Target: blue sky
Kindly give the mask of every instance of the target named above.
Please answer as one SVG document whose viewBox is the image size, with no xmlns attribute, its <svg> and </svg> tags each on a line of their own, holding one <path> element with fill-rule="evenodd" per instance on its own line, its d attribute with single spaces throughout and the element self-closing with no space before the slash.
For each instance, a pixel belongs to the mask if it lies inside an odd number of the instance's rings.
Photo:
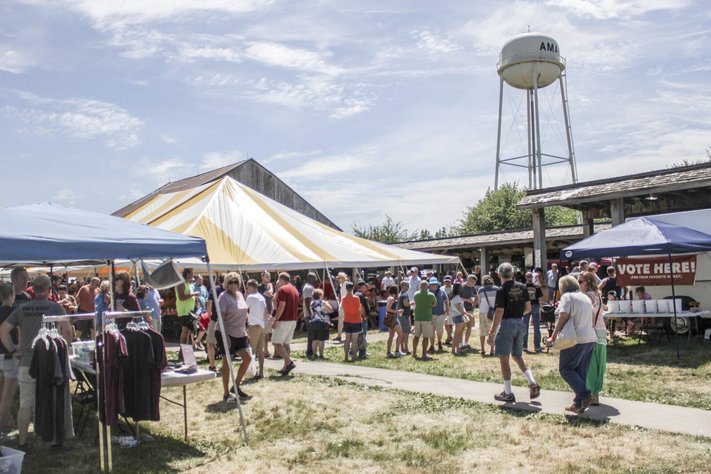
<svg viewBox="0 0 711 474">
<path fill-rule="evenodd" d="M 388 1 L 185 0 L 119 1 L 71 0 L 12 0 L 0 3 L 0 160 L 2 167 L 1 206 L 50 201 L 110 213 L 167 182 L 249 157 L 259 160 L 344 229 L 382 222 L 386 213 L 410 229 L 450 226 L 493 185 L 499 81 L 496 71 L 499 51 L 507 39 L 530 28 L 555 37 L 566 60 L 571 119 L 581 181 L 664 168 L 677 161 L 703 159 L 711 143 L 711 12 L 706 1 L 662 0 L 550 0 L 537 2 L 392 0 Z M 542 115 L 551 119 L 544 133 L 544 151 L 561 147 L 558 93 L 552 86 L 542 90 Z M 508 89 L 505 95 L 505 150 L 512 153 L 521 145 L 520 94 Z M 544 186 L 564 184 L 570 179 L 563 167 L 552 167 L 544 178 Z M 528 182 L 507 168 L 504 180 Z"/>
</svg>

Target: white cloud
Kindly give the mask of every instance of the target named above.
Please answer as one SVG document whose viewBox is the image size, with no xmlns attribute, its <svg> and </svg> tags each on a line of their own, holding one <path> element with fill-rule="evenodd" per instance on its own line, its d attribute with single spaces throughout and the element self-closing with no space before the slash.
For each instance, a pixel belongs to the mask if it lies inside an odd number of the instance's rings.
<svg viewBox="0 0 711 474">
<path fill-rule="evenodd" d="M 422 31 L 417 31 L 412 34 L 418 39 L 417 48 L 425 51 L 429 54 L 447 54 L 459 50 L 460 46 L 450 38 L 441 37 L 427 30 Z"/>
<path fill-rule="evenodd" d="M 269 65 L 304 71 L 320 73 L 330 75 L 336 75 L 340 73 L 340 69 L 327 64 L 322 54 L 317 52 L 300 48 L 294 48 L 281 44 L 270 42 L 258 42 L 250 44 L 246 49 L 244 53 L 246 58 Z"/>
<path fill-rule="evenodd" d="M 152 0 L 148 2 L 141 0 L 104 1 L 84 0 L 48 0 L 53 4 L 66 6 L 91 18 L 98 27 L 137 24 L 168 20 L 185 19 L 193 15 L 205 13 L 238 15 L 258 10 L 272 3 L 272 0 L 202 0 L 198 2 L 191 0 Z M 49 3 L 45 0 L 32 0 L 27 3 Z"/>
<path fill-rule="evenodd" d="M 356 155 L 349 154 L 325 156 L 308 160 L 293 168 L 287 169 L 279 174 L 283 179 L 290 179 L 301 182 L 317 181 L 332 176 L 339 176 L 348 182 L 348 172 L 366 167 L 369 159 L 366 153 Z"/>
<path fill-rule="evenodd" d="M 222 47 L 212 47 L 206 46 L 200 47 L 192 45 L 183 45 L 179 50 L 178 55 L 180 59 L 186 61 L 198 59 L 205 59 L 219 61 L 233 62 L 238 63 L 242 61 L 242 54 L 235 49 Z"/>
<path fill-rule="evenodd" d="M 685 0 L 547 0 L 547 4 L 553 6 L 564 8 L 579 16 L 592 18 L 598 20 L 604 20 L 621 18 L 626 19 L 642 16 L 648 13 L 656 11 L 681 9 L 689 5 L 689 1 Z"/>
<path fill-rule="evenodd" d="M 108 147 L 118 149 L 124 149 L 136 146 L 139 142 L 138 134 L 144 124 L 142 120 L 129 114 L 126 110 L 115 104 L 96 100 L 84 99 L 72 99 L 60 100 L 41 97 L 30 93 L 20 92 L 17 96 L 29 103 L 30 107 L 4 106 L 4 114 L 8 119 L 20 122 L 22 131 L 47 137 L 63 134 L 76 139 L 93 139 L 104 138 Z"/>
<path fill-rule="evenodd" d="M 84 197 L 82 194 L 77 193 L 74 189 L 68 187 L 64 187 L 60 189 L 53 195 L 52 200 L 53 201 L 68 205 L 73 205 Z"/>
<path fill-rule="evenodd" d="M 199 166 L 202 171 L 212 170 L 245 160 L 247 156 L 242 151 L 236 150 L 230 151 L 214 151 L 203 154 L 201 162 Z"/>
<path fill-rule="evenodd" d="M 34 59 L 24 52 L 16 49 L 11 49 L 5 46 L 0 46 L 0 70 L 16 74 L 22 74 L 35 64 Z"/>
<path fill-rule="evenodd" d="M 162 141 L 167 144 L 172 145 L 176 144 L 179 141 L 174 136 L 168 133 L 164 133 L 160 135 L 161 142 Z"/>
</svg>

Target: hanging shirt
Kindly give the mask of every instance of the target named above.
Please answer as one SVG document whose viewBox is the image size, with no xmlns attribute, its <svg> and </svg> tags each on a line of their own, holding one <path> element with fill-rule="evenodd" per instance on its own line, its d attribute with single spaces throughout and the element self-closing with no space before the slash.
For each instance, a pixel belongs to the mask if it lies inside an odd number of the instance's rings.
<svg viewBox="0 0 711 474">
<path fill-rule="evenodd" d="M 120 332 L 125 338 L 128 357 L 123 367 L 124 372 L 123 381 L 124 406 L 125 408 L 124 415 L 132 418 L 136 421 L 151 419 L 151 371 L 155 364 L 155 359 L 151 336 L 139 330 L 124 329 Z"/>
<path fill-rule="evenodd" d="M 110 426 L 114 426 L 118 420 L 118 415 L 124 413 L 124 369 L 128 356 L 125 338 L 119 333 L 107 333 L 97 338 L 97 346 L 96 356 L 100 369 L 104 376 L 100 377 L 99 409 L 100 420 Z"/>
</svg>

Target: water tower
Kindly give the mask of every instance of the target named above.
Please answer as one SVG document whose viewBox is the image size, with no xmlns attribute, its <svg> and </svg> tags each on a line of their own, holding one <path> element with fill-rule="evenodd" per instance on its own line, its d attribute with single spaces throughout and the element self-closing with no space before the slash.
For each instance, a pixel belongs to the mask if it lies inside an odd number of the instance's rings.
<svg viewBox="0 0 711 474">
<path fill-rule="evenodd" d="M 500 88 L 496 164 L 495 189 L 498 189 L 500 169 L 504 165 L 527 168 L 529 175 L 528 189 L 539 189 L 543 187 L 543 167 L 558 164 L 567 164 L 570 168 L 573 183 L 577 182 L 577 175 L 568 107 L 567 92 L 565 77 L 565 60 L 560 55 L 558 43 L 551 37 L 537 33 L 529 32 L 514 36 L 503 46 L 497 70 L 500 77 Z M 502 157 L 502 117 L 504 82 L 515 89 L 525 91 L 526 95 L 527 120 L 526 124 L 528 148 L 515 156 Z M 539 112 L 539 90 L 555 83 L 559 82 L 564 121 L 565 135 L 567 142 L 567 153 L 561 156 L 543 152 L 541 144 L 541 124 Z"/>
</svg>

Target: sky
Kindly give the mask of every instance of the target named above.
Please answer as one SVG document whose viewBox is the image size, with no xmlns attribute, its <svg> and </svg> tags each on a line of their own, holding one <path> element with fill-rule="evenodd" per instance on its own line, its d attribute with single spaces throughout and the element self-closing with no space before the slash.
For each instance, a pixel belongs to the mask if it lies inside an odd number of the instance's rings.
<svg viewBox="0 0 711 474">
<path fill-rule="evenodd" d="M 711 143 L 711 12 L 706 0 L 547 0 L 543 1 L 309 0 L 122 0 L 4 0 L 0 5 L 0 207 L 49 201 L 109 214 L 168 182 L 248 158 L 259 161 L 343 229 L 382 223 L 387 214 L 410 230 L 453 226 L 494 184 L 499 88 L 497 64 L 502 46 L 513 36 L 530 30 L 552 36 L 566 61 L 567 90 L 579 180 L 584 181 L 666 168 L 675 162 L 703 160 Z M 525 103 L 522 92 L 505 86 L 502 125 L 502 156 L 516 156 L 525 150 Z M 560 92 L 554 85 L 540 90 L 543 152 L 560 153 L 564 148 Z M 571 183 L 568 169 L 563 165 L 547 167 L 543 187 Z M 501 181 L 527 184 L 527 177 L 512 167 L 502 168 Z"/>
</svg>

